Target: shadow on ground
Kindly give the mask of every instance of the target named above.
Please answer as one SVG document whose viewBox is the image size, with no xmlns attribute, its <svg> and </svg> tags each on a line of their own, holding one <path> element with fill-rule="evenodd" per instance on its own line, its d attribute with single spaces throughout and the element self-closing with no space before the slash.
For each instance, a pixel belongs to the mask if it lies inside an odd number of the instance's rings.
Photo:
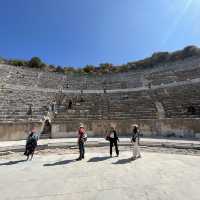
<svg viewBox="0 0 200 200">
<path fill-rule="evenodd" d="M 134 161 L 136 161 L 131 158 L 126 158 L 128 159 L 121 159 L 111 164 L 125 164 L 130 163 Z"/>
<path fill-rule="evenodd" d="M 66 160 L 60 161 L 53 163 L 45 164 L 42 166 L 50 166 L 63 165 L 68 164 L 76 161 L 73 159 L 70 160 Z"/>
<path fill-rule="evenodd" d="M 21 160 L 11 161 L 4 163 L 0 163 L 0 166 L 4 166 L 5 164 L 5 166 L 17 164 L 23 162 L 27 161 L 27 159 L 25 159 Z"/>
<path fill-rule="evenodd" d="M 87 162 L 96 162 L 103 161 L 111 158 L 108 156 L 104 156 L 106 157 L 94 157 L 88 160 Z"/>
</svg>

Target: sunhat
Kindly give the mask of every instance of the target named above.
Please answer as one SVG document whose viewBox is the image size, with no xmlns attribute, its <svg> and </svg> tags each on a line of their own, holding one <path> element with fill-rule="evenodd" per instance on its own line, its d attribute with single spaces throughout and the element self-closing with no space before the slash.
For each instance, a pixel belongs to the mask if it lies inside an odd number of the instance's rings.
<svg viewBox="0 0 200 200">
<path fill-rule="evenodd" d="M 138 125 L 136 124 L 132 124 L 132 127 L 138 127 Z"/>
<path fill-rule="evenodd" d="M 83 128 L 84 127 L 83 123 L 80 123 L 80 128 Z"/>
</svg>

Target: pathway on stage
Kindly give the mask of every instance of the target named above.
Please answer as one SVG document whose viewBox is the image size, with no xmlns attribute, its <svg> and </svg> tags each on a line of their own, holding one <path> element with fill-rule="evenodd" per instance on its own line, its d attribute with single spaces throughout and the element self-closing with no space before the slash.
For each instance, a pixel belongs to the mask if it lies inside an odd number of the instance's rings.
<svg viewBox="0 0 200 200">
<path fill-rule="evenodd" d="M 180 200 L 199 200 L 200 194 L 200 156 L 164 153 L 148 152 L 142 152 L 143 157 L 134 161 L 129 160 L 131 155 L 130 151 L 121 151 L 120 157 L 108 158 L 107 148 L 92 148 L 86 150 L 86 158 L 82 161 L 74 161 L 77 156 L 77 150 L 57 150 L 45 151 L 42 153 L 37 153 L 32 161 L 23 161 L 24 158 L 21 152 L 10 155 L 0 157 L 0 182 L 1 200 L 76 200 L 113 200 Z"/>
</svg>

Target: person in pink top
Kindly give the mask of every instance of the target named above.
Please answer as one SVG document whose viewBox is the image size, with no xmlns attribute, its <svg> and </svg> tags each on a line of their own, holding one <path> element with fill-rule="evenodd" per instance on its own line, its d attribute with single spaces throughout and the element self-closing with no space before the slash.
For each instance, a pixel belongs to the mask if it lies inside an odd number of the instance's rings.
<svg viewBox="0 0 200 200">
<path fill-rule="evenodd" d="M 84 126 L 81 122 L 80 125 L 78 132 L 78 139 L 77 143 L 78 141 L 79 151 L 80 155 L 79 156 L 76 160 L 80 160 L 84 159 L 85 149 L 84 144 L 86 140 L 86 134 Z"/>
</svg>

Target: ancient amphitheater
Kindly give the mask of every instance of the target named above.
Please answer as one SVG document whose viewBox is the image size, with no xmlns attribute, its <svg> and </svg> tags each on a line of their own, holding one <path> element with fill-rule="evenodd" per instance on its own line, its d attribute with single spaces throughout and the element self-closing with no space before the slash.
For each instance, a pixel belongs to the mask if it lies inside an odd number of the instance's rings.
<svg viewBox="0 0 200 200">
<path fill-rule="evenodd" d="M 191 55 L 183 59 L 156 64 L 155 66 L 144 69 L 130 70 L 128 72 L 107 74 L 99 76 L 95 75 L 75 75 L 71 74 L 67 75 L 52 73 L 26 67 L 18 67 L 1 64 L 0 69 L 1 88 L 0 89 L 0 140 L 16 140 L 26 138 L 28 130 L 34 125 L 40 130 L 42 116 L 50 116 L 51 122 L 47 123 L 42 133 L 42 137 L 56 138 L 59 137 L 75 137 L 79 122 L 83 122 L 87 128 L 87 132 L 89 136 L 104 136 L 107 128 L 111 123 L 115 124 L 120 136 L 126 136 L 130 134 L 131 124 L 136 122 L 140 125 L 143 136 L 161 137 L 159 136 L 175 137 L 200 138 L 200 55 Z M 68 105 L 71 100 L 72 105 Z"/>
</svg>

